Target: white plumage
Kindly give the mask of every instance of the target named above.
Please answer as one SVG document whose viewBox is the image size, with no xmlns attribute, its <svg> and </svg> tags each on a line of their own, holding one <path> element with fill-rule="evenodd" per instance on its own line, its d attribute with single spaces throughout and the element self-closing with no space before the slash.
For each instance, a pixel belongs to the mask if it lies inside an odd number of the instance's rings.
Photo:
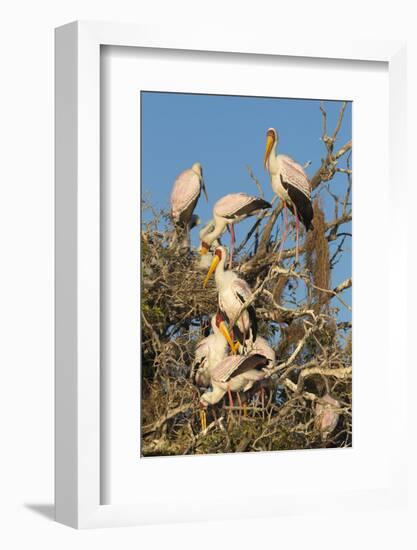
<svg viewBox="0 0 417 550">
<path fill-rule="evenodd" d="M 272 190 L 282 199 L 284 207 L 285 227 L 281 241 L 280 255 L 288 232 L 288 224 L 287 207 L 292 211 L 296 219 L 296 261 L 298 261 L 298 252 L 299 220 L 303 223 L 307 231 L 312 227 L 313 213 L 313 209 L 311 201 L 311 184 L 302 166 L 286 155 L 276 155 L 276 149 L 278 142 L 278 134 L 274 128 L 269 128 L 267 132 L 267 139 L 264 160 L 264 164 L 270 175 Z"/>
<path fill-rule="evenodd" d="M 291 202 L 288 192 L 283 185 L 281 179 L 293 187 L 299 189 L 309 200 L 311 196 L 311 185 L 305 172 L 301 165 L 288 156 L 280 154 L 276 156 L 276 171 L 270 168 L 271 180 L 271 184 L 273 191 L 277 194 L 284 200 Z"/>
<path fill-rule="evenodd" d="M 200 399 L 200 404 L 204 407 L 215 404 L 220 401 L 227 392 L 245 392 L 252 388 L 254 384 L 268 376 L 269 361 L 264 357 L 260 355 L 241 355 L 224 358 L 211 372 L 211 379 L 212 391 L 208 391 L 203 394 Z"/>
<path fill-rule="evenodd" d="M 213 333 L 201 340 L 198 344 L 195 351 L 195 356 L 193 366 L 193 372 L 197 369 L 195 376 L 196 383 L 200 386 L 209 386 L 211 382 L 211 371 L 221 360 L 227 356 L 228 348 L 227 336 L 225 334 L 225 329 L 223 325 L 224 321 L 222 315 L 219 313 L 212 317 L 211 322 Z"/>
<path fill-rule="evenodd" d="M 206 254 L 212 245 L 224 232 L 227 226 L 229 226 L 231 237 L 231 246 L 230 265 L 232 260 L 235 238 L 234 229 L 234 224 L 239 222 L 264 210 L 271 207 L 270 203 L 259 197 L 249 195 L 245 193 L 232 193 L 223 197 L 216 202 L 213 209 L 213 228 L 202 236 L 201 241 L 200 254 Z"/>
<path fill-rule="evenodd" d="M 211 275 L 215 271 L 215 280 L 218 293 L 218 302 L 220 310 L 224 313 L 228 320 L 230 325 L 232 331 L 234 323 L 242 336 L 242 345 L 247 340 L 254 340 L 256 337 L 256 313 L 253 304 L 246 308 L 239 314 L 241 307 L 252 295 L 249 285 L 232 270 L 225 270 L 225 264 L 227 257 L 227 253 L 225 248 L 221 246 L 216 248 L 214 257 L 208 273 L 204 282 L 205 287 Z"/>
<path fill-rule="evenodd" d="M 258 335 L 254 341 L 246 341 L 245 346 L 239 345 L 239 352 L 241 353 L 245 352 L 251 355 L 256 354 L 261 355 L 265 357 L 270 361 L 269 368 L 274 368 L 276 360 L 276 355 L 275 351 L 269 344 L 266 339 Z"/>
<path fill-rule="evenodd" d="M 174 222 L 186 228 L 189 226 L 193 213 L 195 207 L 200 196 L 202 189 L 205 194 L 207 200 L 208 200 L 203 177 L 202 167 L 200 163 L 195 163 L 190 169 L 186 169 L 178 175 L 174 183 L 171 194 L 171 215 Z"/>
</svg>

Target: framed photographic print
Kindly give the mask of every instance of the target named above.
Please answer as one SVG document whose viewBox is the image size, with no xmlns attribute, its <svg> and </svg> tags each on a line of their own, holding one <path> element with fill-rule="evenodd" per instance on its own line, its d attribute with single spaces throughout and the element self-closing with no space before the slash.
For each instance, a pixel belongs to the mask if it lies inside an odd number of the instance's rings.
<svg viewBox="0 0 417 550">
<path fill-rule="evenodd" d="M 141 96 L 141 171 L 142 193 L 141 262 L 142 370 L 142 456 L 157 456 L 344 447 L 352 447 L 351 320 L 351 277 L 352 102 L 142 91 Z M 285 135 L 296 158 L 304 154 L 319 161 L 304 160 L 303 165 L 278 152 Z M 279 133 L 267 124 L 272 118 L 279 121 Z M 296 219 L 291 231 L 287 208 Z M 276 219 L 282 217 L 282 230 Z"/>
<path fill-rule="evenodd" d="M 405 497 L 403 408 L 380 408 L 380 400 L 389 395 L 389 365 L 395 355 L 400 393 L 406 361 L 393 344 L 404 338 L 388 311 L 406 306 L 394 300 L 395 279 L 404 251 L 395 244 L 404 221 L 390 199 L 401 188 L 405 115 L 403 109 L 404 45 L 387 41 L 337 44 L 275 42 L 266 37 L 252 41 L 239 30 L 213 38 L 204 31 L 182 37 L 171 30 L 104 23 L 75 23 L 56 30 L 56 520 L 78 527 L 262 516 L 325 509 L 330 504 L 353 510 L 368 506 L 399 506 Z M 380 448 L 387 430 L 396 426 L 396 447 Z M 381 258 L 389 258 L 385 269 L 377 268 Z M 256 500 L 265 503 L 259 509 L 247 505 Z M 374 222 L 389 219 L 374 233 Z"/>
</svg>

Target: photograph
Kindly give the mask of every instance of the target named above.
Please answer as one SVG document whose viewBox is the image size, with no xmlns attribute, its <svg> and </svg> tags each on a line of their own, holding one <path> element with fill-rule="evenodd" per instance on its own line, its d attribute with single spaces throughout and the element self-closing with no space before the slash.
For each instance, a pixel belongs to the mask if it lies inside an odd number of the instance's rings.
<svg viewBox="0 0 417 550">
<path fill-rule="evenodd" d="M 140 457 L 348 448 L 353 446 L 352 400 L 352 102 L 345 99 L 268 97 L 202 94 L 151 90 L 138 93 L 140 106 L 138 163 L 140 167 L 140 285 L 141 297 L 137 344 L 141 346 L 140 431 Z"/>
</svg>

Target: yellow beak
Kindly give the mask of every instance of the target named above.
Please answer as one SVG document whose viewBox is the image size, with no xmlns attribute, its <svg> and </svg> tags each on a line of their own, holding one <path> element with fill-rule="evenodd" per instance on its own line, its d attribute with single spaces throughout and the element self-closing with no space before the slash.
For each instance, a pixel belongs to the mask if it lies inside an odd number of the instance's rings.
<svg viewBox="0 0 417 550">
<path fill-rule="evenodd" d="M 219 263 L 220 259 L 217 255 L 214 255 L 213 259 L 211 263 L 210 267 L 203 284 L 203 288 L 207 288 L 206 287 L 211 276 L 215 271 Z"/>
<path fill-rule="evenodd" d="M 233 355 L 237 354 L 236 353 L 236 348 L 230 334 L 226 325 L 224 322 L 220 322 L 219 329 L 223 335 L 226 339 L 232 351 Z"/>
<path fill-rule="evenodd" d="M 269 157 L 270 153 L 271 153 L 274 142 L 273 136 L 267 135 L 266 146 L 265 150 L 264 163 L 264 167 L 267 168 L 267 164 Z"/>
<path fill-rule="evenodd" d="M 204 255 L 207 254 L 208 250 L 207 246 L 206 246 L 203 244 L 201 244 L 199 251 L 200 255 Z"/>
</svg>

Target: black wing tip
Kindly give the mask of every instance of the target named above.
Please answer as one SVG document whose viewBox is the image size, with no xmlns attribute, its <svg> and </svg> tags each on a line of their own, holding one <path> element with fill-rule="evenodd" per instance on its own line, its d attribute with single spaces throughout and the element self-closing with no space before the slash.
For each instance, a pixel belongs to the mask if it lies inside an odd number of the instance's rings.
<svg viewBox="0 0 417 550">
<path fill-rule="evenodd" d="M 305 212 L 304 213 L 304 219 L 302 220 L 305 226 L 306 230 L 306 231 L 313 230 L 314 230 L 314 226 L 313 222 L 314 212 L 310 201 L 310 208 L 307 208 Z"/>
<path fill-rule="evenodd" d="M 312 203 L 310 198 L 297 188 L 291 185 L 287 185 L 287 191 L 291 200 L 295 206 L 297 213 L 298 217 L 305 227 L 307 231 L 314 228 L 312 222 L 314 214 Z"/>
<path fill-rule="evenodd" d="M 263 355 L 257 353 L 255 354 L 247 355 L 242 364 L 240 364 L 236 371 L 233 373 L 232 378 L 236 377 L 248 371 L 253 370 L 261 370 L 268 366 L 270 361 Z"/>
<path fill-rule="evenodd" d="M 310 220 L 306 220 L 304 224 L 307 232 L 308 231 L 310 230 L 314 231 L 314 226 L 313 221 L 311 218 Z"/>
<path fill-rule="evenodd" d="M 257 369 L 261 369 L 267 366 L 269 366 L 268 365 L 270 361 L 267 357 L 261 354 L 257 353 L 256 353 L 251 356 L 252 357 L 257 360 L 256 361 L 257 363 L 255 367 Z"/>
<path fill-rule="evenodd" d="M 250 320 L 252 332 L 252 336 L 254 342 L 255 341 L 257 337 L 258 329 L 256 310 L 254 306 L 250 305 L 248 308 L 248 312 Z"/>
<path fill-rule="evenodd" d="M 267 209 L 272 207 L 272 204 L 267 201 L 263 199 L 259 199 L 259 200 L 261 204 L 261 208 L 263 209 Z"/>
</svg>

